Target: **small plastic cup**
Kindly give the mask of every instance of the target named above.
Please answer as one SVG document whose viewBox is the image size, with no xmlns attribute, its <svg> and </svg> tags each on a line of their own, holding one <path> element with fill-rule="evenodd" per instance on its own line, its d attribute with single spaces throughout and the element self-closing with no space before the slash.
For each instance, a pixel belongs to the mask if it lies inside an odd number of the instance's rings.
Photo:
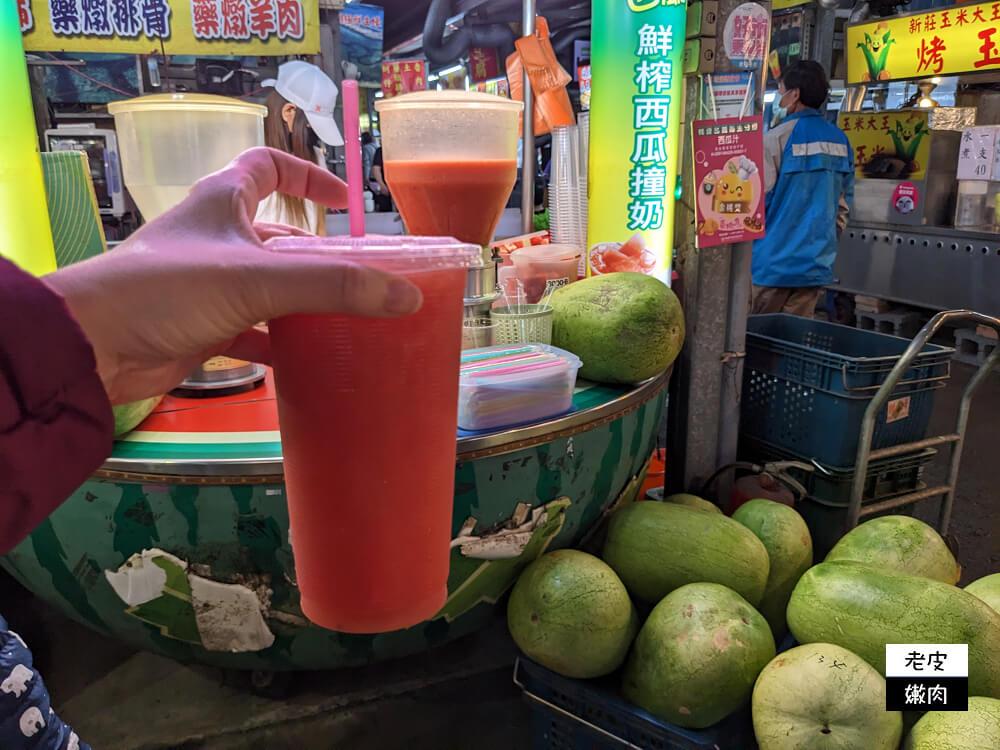
<svg viewBox="0 0 1000 750">
<path fill-rule="evenodd" d="M 544 298 L 546 282 L 551 279 L 565 278 L 571 283 L 577 280 L 582 251 L 575 246 L 563 244 L 549 244 L 519 248 L 511 253 L 516 276 L 522 283 L 525 291 L 526 301 L 531 304 L 537 303 Z"/>
<path fill-rule="evenodd" d="M 483 348 L 492 346 L 494 341 L 495 322 L 490 317 L 478 317 L 463 319 L 462 350 Z"/>
<path fill-rule="evenodd" d="M 313 622 L 328 629 L 354 633 L 379 633 L 413 626 L 433 616 L 446 601 L 453 501 L 463 294 L 468 266 L 478 262 L 480 248 L 447 238 L 372 237 L 290 237 L 270 241 L 267 246 L 280 251 L 324 251 L 350 262 L 402 274 L 422 288 L 423 304 L 418 313 L 390 320 L 337 315 L 291 315 L 269 322 L 296 576 L 304 614 Z"/>
<path fill-rule="evenodd" d="M 491 318 L 496 324 L 494 331 L 494 343 L 498 345 L 507 344 L 532 343 L 551 344 L 553 307 L 527 303 L 519 306 L 493 308 L 490 312 Z"/>
</svg>

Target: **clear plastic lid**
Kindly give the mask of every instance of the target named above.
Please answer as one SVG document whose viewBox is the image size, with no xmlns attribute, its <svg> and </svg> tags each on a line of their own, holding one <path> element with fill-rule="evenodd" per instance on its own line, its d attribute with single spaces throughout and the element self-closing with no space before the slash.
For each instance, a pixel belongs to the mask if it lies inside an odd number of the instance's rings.
<svg viewBox="0 0 1000 750">
<path fill-rule="evenodd" d="M 177 92 L 168 94 L 154 94 L 121 101 L 108 103 L 108 112 L 113 115 L 123 114 L 140 111 L 160 111 L 180 109 L 210 111 L 227 111 L 237 113 L 254 114 L 264 118 L 268 112 L 265 106 L 228 97 L 197 93 Z"/>
<path fill-rule="evenodd" d="M 328 252 L 349 261 L 386 270 L 402 270 L 437 269 L 475 266 L 481 259 L 481 248 L 449 237 L 432 237 L 368 235 L 362 237 L 338 236 L 325 237 L 307 236 L 283 237 L 268 240 L 264 246 L 282 252 L 300 252 L 311 253 Z"/>
<path fill-rule="evenodd" d="M 460 369 L 460 383 L 462 387 L 494 386 L 503 384 L 514 385 L 527 385 L 534 381 L 562 373 L 575 372 L 582 366 L 582 362 L 576 355 L 556 347 L 542 344 L 511 344 L 468 350 L 462 353 Z"/>
<path fill-rule="evenodd" d="M 456 90 L 427 90 L 414 92 L 376 101 L 375 108 L 379 113 L 401 109 L 420 109 L 448 107 L 464 108 L 473 107 L 519 112 L 523 109 L 523 103 L 504 97 L 477 92 Z"/>
<path fill-rule="evenodd" d="M 376 102 L 375 109 L 379 112 L 384 160 L 389 163 L 397 161 L 440 162 L 495 160 L 517 160 L 519 114 L 524 106 L 522 102 L 477 92 L 455 91 L 424 91 L 411 93 Z"/>
<path fill-rule="evenodd" d="M 582 255 L 582 251 L 573 244 L 552 244 L 534 245 L 515 249 L 510 254 L 515 264 L 519 262 L 544 261 L 548 262 L 576 260 Z"/>
</svg>

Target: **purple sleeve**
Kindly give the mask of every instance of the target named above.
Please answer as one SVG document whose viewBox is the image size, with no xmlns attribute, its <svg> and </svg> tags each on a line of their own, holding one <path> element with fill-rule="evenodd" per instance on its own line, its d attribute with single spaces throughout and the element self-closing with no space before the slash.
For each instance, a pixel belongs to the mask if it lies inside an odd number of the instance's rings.
<svg viewBox="0 0 1000 750">
<path fill-rule="evenodd" d="M 60 296 L 43 283 L 0 257 L 0 555 L 14 547 L 71 494 L 108 455 L 112 447 L 113 419 L 110 403 L 97 373 L 93 350 Z"/>
</svg>

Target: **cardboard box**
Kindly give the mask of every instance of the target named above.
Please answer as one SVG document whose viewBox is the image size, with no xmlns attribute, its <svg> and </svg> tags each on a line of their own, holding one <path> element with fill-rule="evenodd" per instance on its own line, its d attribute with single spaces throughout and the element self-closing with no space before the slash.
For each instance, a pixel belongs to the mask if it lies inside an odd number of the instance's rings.
<svg viewBox="0 0 1000 750">
<path fill-rule="evenodd" d="M 889 312 L 892 304 L 888 301 L 869 296 L 859 295 L 855 295 L 854 299 L 856 310 L 863 312 L 874 313 L 880 314 Z"/>
<path fill-rule="evenodd" d="M 715 37 L 717 33 L 718 7 L 718 0 L 699 0 L 688 5 L 687 13 L 686 38 L 705 37 Z"/>
<path fill-rule="evenodd" d="M 715 73 L 715 39 L 710 38 L 706 39 L 697 38 L 686 40 L 683 53 L 683 71 L 685 75 Z"/>
</svg>

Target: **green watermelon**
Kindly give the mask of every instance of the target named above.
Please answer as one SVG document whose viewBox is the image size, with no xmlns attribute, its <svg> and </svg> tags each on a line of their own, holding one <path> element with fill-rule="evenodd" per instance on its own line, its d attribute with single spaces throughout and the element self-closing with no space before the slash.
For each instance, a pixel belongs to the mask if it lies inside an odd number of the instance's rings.
<svg viewBox="0 0 1000 750">
<path fill-rule="evenodd" d="M 550 301 L 553 311 L 551 344 L 578 355 L 583 363 L 578 376 L 595 382 L 632 384 L 660 374 L 673 363 L 684 341 L 684 320 L 679 300 L 669 287 L 652 276 L 639 273 L 621 272 L 596 276 L 567 285 L 555 291 Z"/>
<path fill-rule="evenodd" d="M 885 647 L 887 643 L 910 644 L 968 644 L 969 688 L 971 695 L 1000 697 L 1000 615 L 974 596 L 948 584 L 851 561 L 822 562 L 806 571 L 793 591 L 787 610 L 788 627 L 800 643 L 827 642 L 839 645 L 858 654 L 885 675 Z"/>
<path fill-rule="evenodd" d="M 711 582 L 729 586 L 755 606 L 759 604 L 767 583 L 769 564 L 767 551 L 759 539 L 743 525 L 721 514 L 714 514 L 671 503 L 643 501 L 622 507 L 611 516 L 601 557 L 615 570 L 632 595 L 654 604 L 675 589 L 688 583 Z"/>
<path fill-rule="evenodd" d="M 813 643 L 796 647 L 777 655 L 762 671 L 755 684 L 752 696 L 752 714 L 755 733 L 760 750 L 812 750 L 816 748 L 835 748 L 839 750 L 896 750 L 903 733 L 902 714 L 898 711 L 886 711 L 886 680 L 859 656 L 837 645 L 826 643 Z"/>
<path fill-rule="evenodd" d="M 626 699 L 663 720 L 688 728 L 704 728 L 717 722 L 745 703 L 761 670 L 775 654 L 775 644 L 766 620 L 743 598 L 727 587 L 711 583 L 693 583 L 674 590 L 654 608 L 639 633 L 623 674 L 623 694 Z"/>
<path fill-rule="evenodd" d="M 769 558 L 769 574 L 765 590 L 758 608 L 768 621 L 776 640 L 782 640 L 786 630 L 785 613 L 792 590 L 803 573 L 813 564 L 813 550 L 811 536 L 804 520 L 792 507 L 767 499 L 755 499 L 742 504 L 731 517 L 745 526 L 761 540 L 768 552 Z"/>
<path fill-rule="evenodd" d="M 1000 614 L 1000 573 L 995 573 L 976 580 L 966 586 L 965 591 L 975 596 L 984 602 Z"/>
<path fill-rule="evenodd" d="M 544 554 L 525 569 L 513 588 L 508 605 L 508 627 L 514 641 L 526 655 L 559 674 L 575 678 L 592 678 L 612 672 L 621 665 L 638 630 L 639 618 L 624 586 L 612 569 L 598 558 L 581 551 L 566 549 Z"/>
<path fill-rule="evenodd" d="M 954 585 L 960 579 L 961 569 L 941 536 L 931 527 L 918 519 L 901 515 L 890 515 L 876 518 L 859 525 L 841 538 L 826 557 L 826 561 L 851 560 L 870 564 L 881 569 L 887 569 L 924 577 Z"/>
<path fill-rule="evenodd" d="M 721 509 L 715 504 L 693 494 L 679 493 L 664 498 L 663 502 L 673 503 L 710 512 L 718 513 L 722 513 Z"/>
<path fill-rule="evenodd" d="M 157 407 L 162 399 L 162 395 L 138 401 L 113 406 L 114 428 L 114 434 L 116 438 L 133 430 Z"/>
<path fill-rule="evenodd" d="M 1000 700 L 983 697 L 968 697 L 968 710 L 964 712 L 946 711 L 931 711 L 924 715 L 913 727 L 902 746 L 901 750 L 997 750 L 1000 746 Z"/>
</svg>

